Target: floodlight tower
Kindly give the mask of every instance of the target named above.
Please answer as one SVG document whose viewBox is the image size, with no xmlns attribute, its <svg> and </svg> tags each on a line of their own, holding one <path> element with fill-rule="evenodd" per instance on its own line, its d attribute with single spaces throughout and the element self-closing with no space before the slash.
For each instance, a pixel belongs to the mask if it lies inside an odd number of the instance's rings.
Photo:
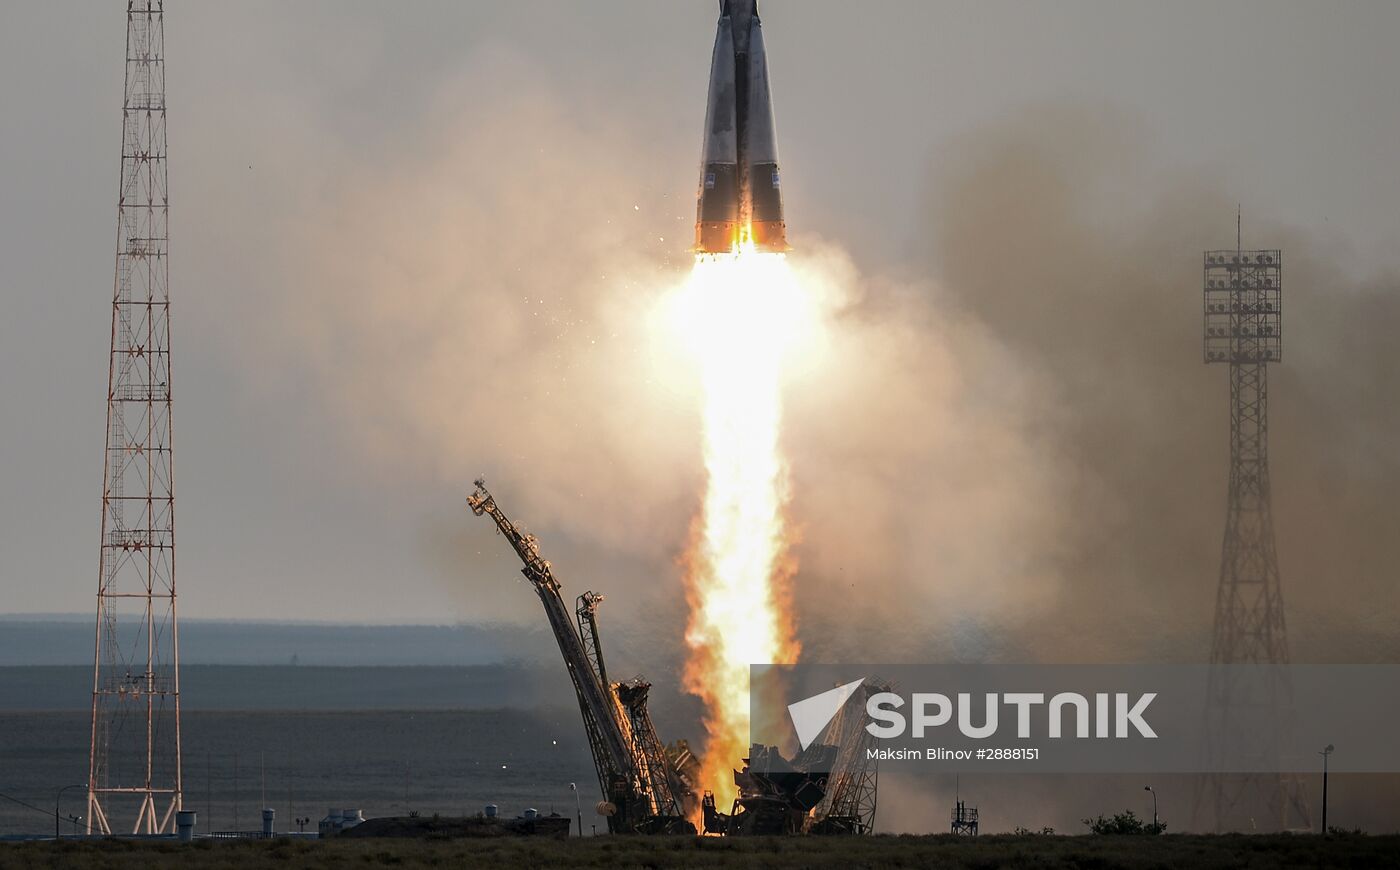
<svg viewBox="0 0 1400 870">
<path fill-rule="evenodd" d="M 121 170 L 111 332 L 88 791 L 88 832 L 112 833 L 123 821 L 132 833 L 160 833 L 170 830 L 182 800 L 176 608 L 168 278 L 168 218 L 163 0 L 128 0 Z"/>
<path fill-rule="evenodd" d="M 1229 366 L 1231 462 L 1211 665 L 1288 665 L 1289 655 L 1272 516 L 1268 459 L 1267 376 L 1269 365 L 1281 361 L 1281 250 L 1242 250 L 1237 219 L 1237 248 L 1207 251 L 1204 256 L 1204 361 Z M 1292 713 L 1292 686 L 1280 670 L 1262 694 L 1254 686 L 1248 692 L 1222 671 L 1212 668 L 1206 722 L 1211 771 L 1226 757 L 1248 752 L 1275 764 L 1290 732 Z M 1211 772 L 1199 783 L 1193 814 L 1198 822 L 1228 831 L 1256 808 L 1267 808 L 1267 823 L 1283 829 L 1308 826 L 1309 813 L 1301 782 L 1294 774 L 1243 774 L 1226 776 Z M 1273 733 L 1243 733 L 1240 712 L 1248 707 L 1267 710 Z"/>
</svg>

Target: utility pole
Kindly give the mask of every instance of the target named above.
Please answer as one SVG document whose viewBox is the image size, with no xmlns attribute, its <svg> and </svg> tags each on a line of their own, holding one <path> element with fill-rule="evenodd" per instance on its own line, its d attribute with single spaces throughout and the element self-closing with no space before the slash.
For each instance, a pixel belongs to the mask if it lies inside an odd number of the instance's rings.
<svg viewBox="0 0 1400 870">
<path fill-rule="evenodd" d="M 87 832 L 153 834 L 170 831 L 183 797 L 180 733 L 174 542 L 174 510 L 168 274 L 168 215 L 163 0 L 128 0 L 117 248 L 113 291 L 96 618 L 87 820 Z"/>
<path fill-rule="evenodd" d="M 1321 832 L 1324 836 L 1328 833 L 1327 816 L 1328 780 L 1328 762 L 1330 755 L 1335 748 L 1332 744 L 1328 744 L 1319 754 L 1323 757 L 1324 764 L 1323 777 L 1321 821 Z"/>
<path fill-rule="evenodd" d="M 1237 244 L 1234 250 L 1211 250 L 1204 254 L 1204 362 L 1228 366 L 1230 405 L 1230 466 L 1226 514 L 1210 664 L 1286 666 L 1290 660 L 1273 523 L 1268 456 L 1268 367 L 1281 361 L 1281 250 L 1243 250 L 1237 214 Z M 1280 829 L 1312 827 L 1301 780 L 1294 774 L 1260 773 L 1229 775 L 1218 773 L 1225 758 L 1246 753 L 1261 761 L 1256 770 L 1279 770 L 1279 753 L 1291 734 L 1292 686 L 1281 666 L 1272 669 L 1265 692 L 1250 692 L 1238 686 L 1227 667 L 1211 668 L 1206 719 L 1210 772 L 1199 782 L 1193 808 L 1193 827 L 1203 824 L 1217 831 L 1231 830 L 1241 816 L 1262 811 Z M 1243 722 L 1264 717 L 1273 724 L 1265 733 L 1251 732 Z M 1243 716 L 1245 710 L 1261 711 L 1265 716 Z"/>
<path fill-rule="evenodd" d="M 55 820 L 55 841 L 61 838 L 60 822 L 62 817 L 60 811 L 61 803 L 63 794 L 69 790 L 81 788 L 86 790 L 87 784 L 81 784 L 77 785 L 68 785 L 60 788 L 56 796 L 54 816 Z M 69 819 L 77 819 L 70 815 Z"/>
<path fill-rule="evenodd" d="M 583 835 L 582 827 L 581 806 L 577 783 L 572 781 L 569 785 L 574 794 L 576 801 L 576 812 L 578 824 L 578 835 L 581 839 Z"/>
</svg>

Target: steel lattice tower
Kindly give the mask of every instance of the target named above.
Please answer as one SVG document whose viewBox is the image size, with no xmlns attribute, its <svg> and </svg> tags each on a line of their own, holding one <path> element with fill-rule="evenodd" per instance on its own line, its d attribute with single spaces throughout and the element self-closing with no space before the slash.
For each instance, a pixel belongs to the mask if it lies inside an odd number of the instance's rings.
<svg viewBox="0 0 1400 870">
<path fill-rule="evenodd" d="M 1268 455 L 1268 366 L 1281 360 L 1281 252 L 1277 250 L 1241 250 L 1237 234 L 1237 249 L 1208 251 L 1204 254 L 1204 356 L 1206 364 L 1229 364 L 1231 465 L 1211 658 L 1211 665 L 1288 665 L 1289 654 L 1272 515 Z M 1262 693 L 1254 682 L 1247 689 L 1224 672 L 1212 669 L 1206 722 L 1211 770 L 1219 770 L 1223 759 L 1247 754 L 1276 764 L 1291 732 L 1292 688 L 1282 669 L 1271 671 Z M 1218 830 L 1237 829 L 1260 809 L 1267 813 L 1262 826 L 1284 829 L 1310 826 L 1310 816 L 1301 782 L 1294 774 L 1215 774 L 1206 775 L 1199 784 L 1192 816 Z M 1238 712 L 1246 708 L 1264 709 L 1274 726 L 1271 733 L 1245 732 Z"/>
<path fill-rule="evenodd" d="M 168 280 L 168 215 L 163 0 L 128 0 L 121 171 L 111 337 L 94 668 L 87 830 L 111 833 L 119 819 L 128 819 L 134 834 L 168 831 L 182 800 L 176 607 Z"/>
</svg>

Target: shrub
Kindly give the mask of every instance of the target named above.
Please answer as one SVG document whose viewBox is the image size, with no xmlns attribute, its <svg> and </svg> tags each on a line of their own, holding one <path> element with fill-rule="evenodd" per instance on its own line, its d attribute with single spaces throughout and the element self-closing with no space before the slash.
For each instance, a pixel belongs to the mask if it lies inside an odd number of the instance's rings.
<svg viewBox="0 0 1400 870">
<path fill-rule="evenodd" d="M 1095 834 L 1140 834 L 1155 835 L 1163 833 L 1167 826 L 1161 822 L 1151 823 L 1145 822 L 1137 817 L 1133 811 L 1126 810 L 1111 817 L 1100 815 L 1096 817 L 1082 819 L 1083 823 Z"/>
</svg>

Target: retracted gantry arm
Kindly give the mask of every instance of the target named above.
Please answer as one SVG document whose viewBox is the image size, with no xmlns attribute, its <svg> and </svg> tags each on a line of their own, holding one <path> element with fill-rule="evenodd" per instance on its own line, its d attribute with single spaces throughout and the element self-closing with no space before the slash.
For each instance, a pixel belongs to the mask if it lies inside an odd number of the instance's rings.
<svg viewBox="0 0 1400 870">
<path fill-rule="evenodd" d="M 475 480 L 476 490 L 466 501 L 474 514 L 489 516 L 520 558 L 524 566 L 521 571 L 534 587 L 541 600 L 578 696 L 586 724 L 591 726 L 589 730 L 604 796 L 615 802 L 620 779 L 630 791 L 636 787 L 638 772 L 614 712 L 609 690 L 600 679 L 559 593 L 560 585 L 553 575 L 550 564 L 541 554 L 535 537 L 522 531 L 502 512 L 485 486 L 484 480 Z"/>
</svg>

